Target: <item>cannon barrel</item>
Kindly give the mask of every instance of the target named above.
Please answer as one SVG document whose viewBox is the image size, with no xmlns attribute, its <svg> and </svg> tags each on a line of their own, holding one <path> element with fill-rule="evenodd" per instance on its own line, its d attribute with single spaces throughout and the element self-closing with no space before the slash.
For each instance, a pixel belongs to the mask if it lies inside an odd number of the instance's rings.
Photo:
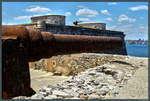
<svg viewBox="0 0 150 101">
<path fill-rule="evenodd" d="M 118 37 L 113 37 L 97 36 L 89 36 L 81 35 L 83 36 L 79 35 L 54 35 L 55 39 L 56 43 L 55 41 L 56 47 L 55 46 L 56 52 L 55 50 L 56 54 L 72 53 L 83 52 L 97 52 L 110 51 L 117 50 L 121 49 L 122 45 L 122 39 Z"/>
<path fill-rule="evenodd" d="M 18 40 L 20 44 L 27 48 L 28 57 L 29 61 L 34 61 L 38 60 L 42 58 L 48 58 L 55 55 L 68 54 L 74 53 L 89 52 L 100 52 L 117 50 L 121 49 L 123 45 L 123 42 L 121 38 L 119 37 L 113 37 L 99 36 L 95 36 L 77 35 L 53 34 L 50 32 L 40 32 L 39 30 L 33 29 L 28 28 L 20 26 L 2 26 L 2 39 L 7 39 L 9 38 Z"/>
<path fill-rule="evenodd" d="M 123 42 L 121 38 L 117 37 L 92 36 L 70 35 L 56 35 L 49 32 L 42 32 L 38 30 L 33 29 L 21 26 L 2 26 L 2 77 L 3 81 L 2 82 L 2 97 L 6 99 L 7 98 L 12 98 L 18 96 L 30 96 L 34 94 L 36 92 L 31 88 L 30 83 L 30 79 L 29 66 L 28 62 L 36 61 L 42 58 L 48 58 L 55 55 L 62 54 L 78 53 L 83 52 L 94 52 L 109 51 L 118 50 L 122 48 Z"/>
</svg>

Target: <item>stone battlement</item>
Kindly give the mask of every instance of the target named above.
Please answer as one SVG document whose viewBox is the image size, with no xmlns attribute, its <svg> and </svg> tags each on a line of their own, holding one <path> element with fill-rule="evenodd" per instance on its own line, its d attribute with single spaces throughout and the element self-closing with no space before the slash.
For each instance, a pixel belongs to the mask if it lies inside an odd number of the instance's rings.
<svg viewBox="0 0 150 101">
<path fill-rule="evenodd" d="M 96 22 L 80 23 L 76 24 L 78 25 L 72 26 L 65 25 L 65 16 L 59 15 L 43 15 L 45 16 L 41 16 L 31 17 L 31 19 L 32 23 L 30 24 L 23 24 L 23 26 L 25 26 L 41 30 L 42 31 L 51 32 L 55 34 L 61 34 L 76 35 L 80 35 L 97 36 L 106 36 L 117 37 L 121 37 L 124 43 L 123 47 L 120 51 L 106 52 L 104 53 L 119 54 L 125 55 L 127 54 L 126 50 L 125 43 L 124 39 L 125 35 L 123 32 L 119 31 L 115 31 L 107 30 L 106 28 L 106 24 L 104 23 Z"/>
</svg>

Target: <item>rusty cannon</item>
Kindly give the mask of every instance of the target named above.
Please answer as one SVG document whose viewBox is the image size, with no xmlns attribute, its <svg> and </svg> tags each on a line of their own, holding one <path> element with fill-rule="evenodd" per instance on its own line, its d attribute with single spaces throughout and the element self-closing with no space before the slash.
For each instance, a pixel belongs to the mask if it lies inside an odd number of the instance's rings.
<svg viewBox="0 0 150 101">
<path fill-rule="evenodd" d="M 123 42 L 121 38 L 119 37 L 111 37 L 97 36 L 73 35 L 53 34 L 49 32 L 42 32 L 36 29 L 33 29 L 22 26 L 2 26 L 2 96 L 5 100 L 6 99 L 12 98 L 18 96 L 30 96 L 34 94 L 35 92 L 30 86 L 30 78 L 29 67 L 28 62 L 31 62 L 36 61 L 42 58 L 49 58 L 53 56 L 64 54 L 78 53 L 87 52 L 98 52 L 109 51 L 118 50 L 122 48 L 123 46 Z"/>
</svg>

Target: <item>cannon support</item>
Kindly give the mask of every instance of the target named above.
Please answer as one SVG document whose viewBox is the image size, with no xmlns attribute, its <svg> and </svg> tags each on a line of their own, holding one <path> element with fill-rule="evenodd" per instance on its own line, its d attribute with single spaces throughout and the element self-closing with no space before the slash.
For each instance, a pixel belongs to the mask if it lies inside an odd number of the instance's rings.
<svg viewBox="0 0 150 101">
<path fill-rule="evenodd" d="M 83 36 L 77 35 L 56 35 L 49 32 L 41 32 L 38 30 L 28 28 L 21 26 L 2 26 L 2 68 L 3 66 L 2 73 L 2 86 L 3 98 L 11 98 L 17 96 L 23 95 L 30 96 L 35 93 L 30 86 L 30 78 L 28 62 L 36 61 L 42 58 L 49 58 L 52 56 L 62 54 L 80 53 L 83 52 L 96 52 L 109 51 L 118 50 L 122 48 L 123 44 L 122 39 L 118 37 L 114 37 L 94 36 L 87 36 L 81 35 Z"/>
</svg>

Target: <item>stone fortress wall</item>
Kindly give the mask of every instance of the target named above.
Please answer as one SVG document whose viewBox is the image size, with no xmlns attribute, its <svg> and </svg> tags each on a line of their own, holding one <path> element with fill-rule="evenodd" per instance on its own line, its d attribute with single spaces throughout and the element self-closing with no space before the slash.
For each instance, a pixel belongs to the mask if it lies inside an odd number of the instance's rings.
<svg viewBox="0 0 150 101">
<path fill-rule="evenodd" d="M 104 53 L 118 54 L 125 55 L 127 54 L 125 44 L 124 38 L 125 36 L 123 32 L 115 31 L 106 30 L 106 24 L 104 23 L 98 23 L 100 22 L 92 23 L 79 23 L 78 25 L 72 26 L 65 25 L 65 16 L 57 15 L 47 15 L 43 16 L 31 17 L 31 19 L 32 23 L 36 23 L 36 27 L 34 28 L 40 29 L 42 31 L 51 32 L 55 34 L 61 34 L 80 35 L 97 36 L 106 36 L 117 37 L 121 37 L 124 42 L 124 44 L 123 48 L 119 51 L 103 52 Z"/>
</svg>

